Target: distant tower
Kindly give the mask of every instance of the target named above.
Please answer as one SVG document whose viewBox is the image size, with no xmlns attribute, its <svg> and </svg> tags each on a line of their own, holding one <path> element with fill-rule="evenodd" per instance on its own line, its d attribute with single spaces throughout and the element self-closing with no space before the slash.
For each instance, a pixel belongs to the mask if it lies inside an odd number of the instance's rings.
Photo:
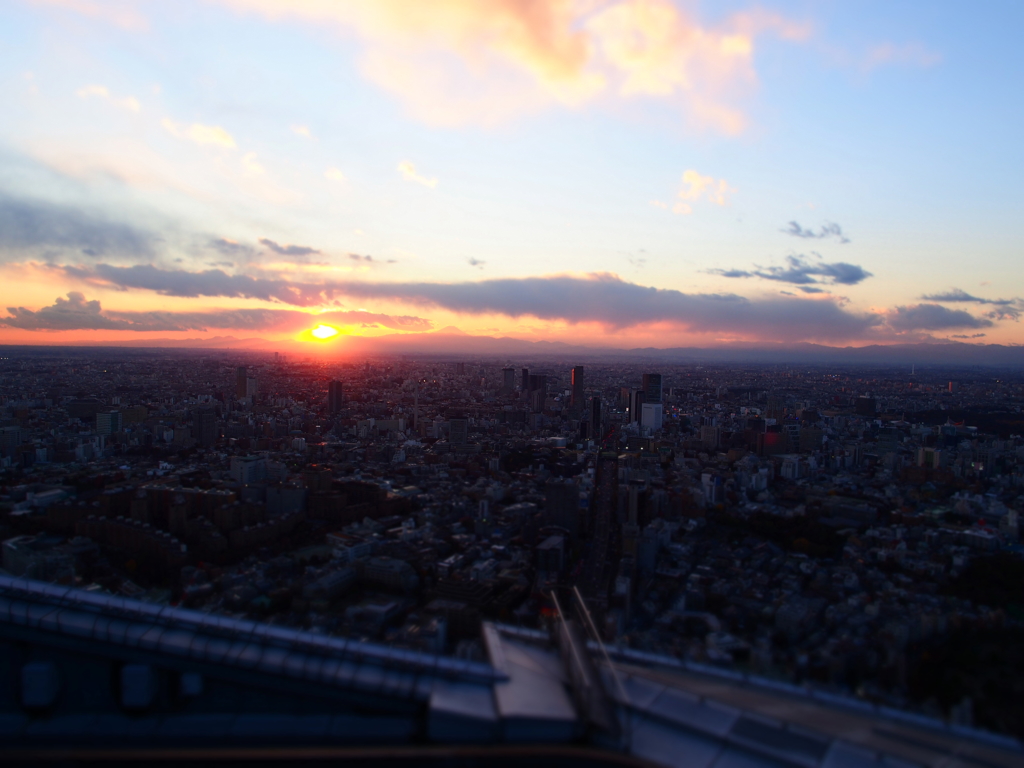
<svg viewBox="0 0 1024 768">
<path fill-rule="evenodd" d="M 520 388 L 523 393 L 529 391 L 529 369 L 525 367 L 521 369 L 521 381 Z"/>
<path fill-rule="evenodd" d="M 662 403 L 662 375 L 659 373 L 648 373 L 643 375 L 643 379 L 644 403 Z"/>
<path fill-rule="evenodd" d="M 510 367 L 502 369 L 503 377 L 503 381 L 502 392 L 508 394 L 512 393 L 515 388 L 515 369 Z"/>
<path fill-rule="evenodd" d="M 341 381 L 331 380 L 328 386 L 328 409 L 331 414 L 336 414 L 342 410 L 344 401 L 343 384 Z"/>
<path fill-rule="evenodd" d="M 584 367 L 581 365 L 572 368 L 571 377 L 571 407 L 578 408 L 584 403 Z"/>
<path fill-rule="evenodd" d="M 246 366 L 240 366 L 236 368 L 236 398 L 241 399 L 247 397 L 247 380 L 248 378 Z"/>
</svg>

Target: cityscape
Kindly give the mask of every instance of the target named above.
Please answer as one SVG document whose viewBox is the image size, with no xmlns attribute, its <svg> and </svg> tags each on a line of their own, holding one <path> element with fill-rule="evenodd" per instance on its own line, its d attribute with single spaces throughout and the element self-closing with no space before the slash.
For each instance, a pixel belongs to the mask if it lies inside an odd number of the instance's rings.
<svg viewBox="0 0 1024 768">
<path fill-rule="evenodd" d="M 545 630 L 574 590 L 581 596 L 605 645 L 750 673 L 1007 734 L 1021 734 L 1019 668 L 1024 604 L 1019 516 L 1024 508 L 1024 376 L 1016 371 L 675 364 L 652 370 L 630 363 L 399 359 L 325 361 L 278 353 L 166 350 L 6 349 L 0 368 L 3 397 L 3 567 L 7 573 L 85 590 L 474 661 L 486 660 L 481 623 L 493 621 L 529 630 Z"/>
<path fill-rule="evenodd" d="M 0 0 L 0 762 L 9 765 L 323 765 L 448 768 L 1024 768 L 1024 279 L 1021 229 L 1024 110 L 1023 3 L 749 0 Z"/>
</svg>

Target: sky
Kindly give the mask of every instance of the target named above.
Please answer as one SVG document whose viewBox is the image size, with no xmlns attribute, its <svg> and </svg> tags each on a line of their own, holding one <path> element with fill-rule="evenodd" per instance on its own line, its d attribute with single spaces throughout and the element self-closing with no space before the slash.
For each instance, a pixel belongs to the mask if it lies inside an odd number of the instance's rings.
<svg viewBox="0 0 1024 768">
<path fill-rule="evenodd" d="M 838 346 L 916 342 L 1022 344 L 1024 165 L 1024 50 L 1017 39 L 1024 15 L 1020 2 L 775 2 L 618 0 L 0 0 L 0 343 L 30 344 L 157 339 L 259 338 L 303 348 L 343 349 L 347 337 L 453 332 L 611 347 L 709 347 L 736 342 L 810 342 Z"/>
</svg>

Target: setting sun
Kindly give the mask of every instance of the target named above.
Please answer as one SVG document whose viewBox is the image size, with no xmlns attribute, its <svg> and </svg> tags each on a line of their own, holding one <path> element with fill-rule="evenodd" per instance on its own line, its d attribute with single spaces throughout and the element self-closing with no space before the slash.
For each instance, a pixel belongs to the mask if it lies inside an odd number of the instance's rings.
<svg viewBox="0 0 1024 768">
<path fill-rule="evenodd" d="M 323 340 L 336 336 L 339 332 L 336 328 L 321 324 L 312 330 L 311 333 L 315 338 Z"/>
</svg>

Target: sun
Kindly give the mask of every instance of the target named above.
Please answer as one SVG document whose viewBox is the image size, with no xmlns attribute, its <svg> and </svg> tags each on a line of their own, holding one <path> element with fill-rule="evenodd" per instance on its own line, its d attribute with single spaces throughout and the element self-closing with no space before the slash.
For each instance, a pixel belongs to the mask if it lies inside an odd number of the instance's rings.
<svg viewBox="0 0 1024 768">
<path fill-rule="evenodd" d="M 335 328 L 322 324 L 311 330 L 311 335 L 320 340 L 325 340 L 337 335 L 340 332 Z"/>
</svg>

